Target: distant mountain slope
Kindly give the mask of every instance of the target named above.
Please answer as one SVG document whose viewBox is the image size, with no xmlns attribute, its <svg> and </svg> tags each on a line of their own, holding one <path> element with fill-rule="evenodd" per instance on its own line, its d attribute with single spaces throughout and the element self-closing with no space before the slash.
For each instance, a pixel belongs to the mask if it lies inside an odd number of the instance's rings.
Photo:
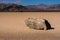
<svg viewBox="0 0 60 40">
<path fill-rule="evenodd" d="M 6 11 L 13 12 L 24 11 L 24 9 L 28 9 L 24 6 L 15 4 L 8 4 L 10 5 L 6 4 L 0 4 L 0 11 L 8 12 Z"/>
<path fill-rule="evenodd" d="M 35 5 L 30 5 L 26 6 L 14 4 L 0 4 L 0 12 L 39 12 L 43 11 L 41 12 L 46 11 L 60 11 L 60 4 L 53 4 L 47 5 L 43 4 Z"/>
<path fill-rule="evenodd" d="M 26 7 L 29 8 L 31 10 L 42 11 L 60 11 L 60 4 L 52 4 L 50 5 L 41 4 L 37 5 L 30 5 Z"/>
</svg>

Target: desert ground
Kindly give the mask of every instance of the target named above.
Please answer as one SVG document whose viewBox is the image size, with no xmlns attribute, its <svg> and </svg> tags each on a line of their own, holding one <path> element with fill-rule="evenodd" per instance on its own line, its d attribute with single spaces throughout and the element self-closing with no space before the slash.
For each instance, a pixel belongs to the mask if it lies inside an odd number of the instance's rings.
<svg viewBox="0 0 60 40">
<path fill-rule="evenodd" d="M 0 40 L 60 40 L 60 12 L 0 12 Z M 47 19 L 50 23 L 52 28 L 53 26 L 54 28 L 55 29 L 47 30 L 37 30 L 31 29 L 26 26 L 24 21 L 26 21 L 24 20 L 30 17 L 35 18 L 42 18 Z"/>
</svg>

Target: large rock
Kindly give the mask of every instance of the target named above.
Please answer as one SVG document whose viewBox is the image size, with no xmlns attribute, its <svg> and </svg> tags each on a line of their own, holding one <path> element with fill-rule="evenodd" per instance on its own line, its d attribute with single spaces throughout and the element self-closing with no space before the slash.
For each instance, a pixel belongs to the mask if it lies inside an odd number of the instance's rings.
<svg viewBox="0 0 60 40">
<path fill-rule="evenodd" d="M 25 23 L 29 28 L 41 30 L 47 30 L 47 27 L 45 22 L 46 20 L 45 19 L 41 19 L 37 18 L 36 19 L 32 18 L 29 18 L 25 20 Z"/>
</svg>

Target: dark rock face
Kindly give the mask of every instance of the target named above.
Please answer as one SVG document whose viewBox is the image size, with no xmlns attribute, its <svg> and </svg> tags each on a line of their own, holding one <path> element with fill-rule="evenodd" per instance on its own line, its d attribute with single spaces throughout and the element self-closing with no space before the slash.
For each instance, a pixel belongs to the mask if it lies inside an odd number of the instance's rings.
<svg viewBox="0 0 60 40">
<path fill-rule="evenodd" d="M 47 30 L 54 29 L 53 27 L 52 29 L 50 22 L 49 24 L 48 20 L 45 19 L 45 23 L 47 28 Z"/>
</svg>

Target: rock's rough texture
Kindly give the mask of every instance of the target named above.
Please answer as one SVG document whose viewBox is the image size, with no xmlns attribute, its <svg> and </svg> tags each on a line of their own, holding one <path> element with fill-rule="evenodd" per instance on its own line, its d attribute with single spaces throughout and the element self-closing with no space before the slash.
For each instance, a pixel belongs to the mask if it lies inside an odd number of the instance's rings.
<svg viewBox="0 0 60 40">
<path fill-rule="evenodd" d="M 32 18 L 29 18 L 25 20 L 25 24 L 30 28 L 40 30 L 46 30 L 47 28 L 45 23 L 45 19 L 41 19 L 37 18 L 36 19 Z"/>
</svg>

